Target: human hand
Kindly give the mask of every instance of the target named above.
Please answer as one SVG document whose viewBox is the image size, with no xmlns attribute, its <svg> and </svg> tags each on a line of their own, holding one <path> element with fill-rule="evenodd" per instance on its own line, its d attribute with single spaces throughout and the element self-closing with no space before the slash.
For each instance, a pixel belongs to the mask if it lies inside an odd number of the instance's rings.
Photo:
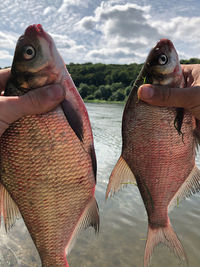
<svg viewBox="0 0 200 267">
<path fill-rule="evenodd" d="M 29 115 L 41 114 L 46 112 L 52 109 L 58 105 L 64 98 L 65 93 L 63 89 L 60 85 L 51 85 L 39 88 L 29 92 L 22 96 L 10 96 L 6 97 L 4 96 L 0 96 L 0 137 L 7 128 L 8 128 L 11 123 L 15 121 L 24 116 Z M 0 71 L 0 91 L 3 91 L 5 88 L 7 80 L 10 74 L 10 69 L 4 69 Z"/>
<path fill-rule="evenodd" d="M 182 65 L 183 74 L 185 78 L 186 84 L 186 88 L 170 88 L 166 86 L 161 86 L 145 85 L 147 84 L 141 86 L 138 91 L 138 98 L 150 104 L 159 106 L 172 107 L 181 107 L 186 109 L 190 111 L 196 118 L 200 120 L 200 64 L 190 64 L 188 65 Z"/>
</svg>

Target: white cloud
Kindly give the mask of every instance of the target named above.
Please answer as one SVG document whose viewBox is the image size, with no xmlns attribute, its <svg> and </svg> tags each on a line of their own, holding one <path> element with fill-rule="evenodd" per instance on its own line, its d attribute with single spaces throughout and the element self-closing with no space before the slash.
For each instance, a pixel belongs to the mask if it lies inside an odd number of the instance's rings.
<svg viewBox="0 0 200 267">
<path fill-rule="evenodd" d="M 71 62 L 80 62 L 84 57 L 87 52 L 85 48 L 82 44 L 78 44 L 75 40 L 71 39 L 68 35 L 52 34 L 50 33 L 54 40 L 57 48 L 60 54 L 64 60 L 67 64 Z"/>
<path fill-rule="evenodd" d="M 107 1 L 95 0 L 60 0 L 52 2 L 45 0 L 24 0 L 22 5 L 18 4 L 19 0 L 5 0 L 1 2 L 0 17 L 1 17 L 0 32 L 0 50 L 8 51 L 8 55 L 13 55 L 16 41 L 28 25 L 38 23 L 42 24 L 44 29 L 52 35 L 59 50 L 66 61 L 77 62 L 83 62 L 87 61 L 113 63 L 143 62 L 151 48 L 154 46 L 158 39 L 165 37 L 171 39 L 174 43 L 180 55 L 180 58 L 199 57 L 200 53 L 200 33 L 199 29 L 200 21 L 200 17 L 196 11 L 196 18 L 192 15 L 195 11 L 194 1 L 187 5 L 179 3 L 178 6 L 171 8 L 170 3 L 157 0 L 142 1 L 132 0 L 111 0 Z M 4 63 L 0 59 L 0 67 Z M 196 2 L 196 10 L 199 4 Z"/>
<path fill-rule="evenodd" d="M 76 42 L 68 37 L 67 35 L 63 35 L 51 33 L 50 34 L 54 40 L 57 47 L 62 48 L 70 48 L 74 46 L 76 46 Z"/>
<path fill-rule="evenodd" d="M 94 62 L 99 62 L 110 63 L 117 59 L 118 64 L 122 63 L 122 65 L 125 61 L 127 65 L 128 64 L 133 62 L 137 62 L 140 57 L 140 54 L 134 53 L 130 54 L 130 52 L 126 49 L 116 48 L 118 49 L 106 48 L 101 48 L 103 49 L 94 50 L 90 51 L 87 55 L 88 60 Z"/>
<path fill-rule="evenodd" d="M 98 41 L 95 47 L 89 51 L 88 56 L 93 58 L 93 60 L 97 58 L 112 62 L 114 61 L 126 63 L 133 59 L 137 61 L 142 60 L 139 55 L 146 46 L 151 44 L 160 38 L 161 36 L 156 28 L 152 27 L 148 22 L 150 6 L 144 6 L 142 7 L 138 5 L 128 3 L 124 5 L 111 5 L 110 2 L 103 2 L 95 11 L 93 16 L 84 17 L 76 26 L 79 31 L 83 31 L 90 36 L 98 36 Z"/>
<path fill-rule="evenodd" d="M 76 28 L 80 30 L 91 31 L 95 29 L 95 24 L 96 26 L 97 21 L 94 17 L 90 16 L 86 16 L 88 17 L 84 17 L 81 21 L 78 22 L 76 26 L 78 27 Z"/>
<path fill-rule="evenodd" d="M 102 2 L 100 6 L 95 9 L 93 17 L 92 15 L 85 17 L 76 25 L 79 31 L 83 31 L 90 36 L 96 36 L 96 41 L 97 40 L 96 47 L 92 47 L 88 54 L 89 57 L 95 56 L 101 59 L 110 58 L 110 62 L 116 61 L 119 62 L 127 63 L 129 53 L 130 59 L 134 59 L 137 61 L 144 61 L 149 51 L 159 39 L 165 37 L 170 39 L 177 44 L 177 47 L 180 54 L 180 58 L 186 58 L 199 55 L 200 47 L 200 33 L 199 29 L 200 21 L 200 17 L 180 17 L 164 18 L 161 20 L 152 15 L 151 8 L 150 6 L 142 6 L 135 4 L 128 3 L 124 4 L 112 4 L 120 1 L 113 1 L 111 2 Z M 190 50 L 186 51 L 188 42 L 190 44 Z M 111 50 L 114 52 L 107 52 Z"/>
<path fill-rule="evenodd" d="M 13 49 L 15 48 L 16 42 L 19 36 L 14 33 L 12 33 L 5 31 L 0 31 L 0 48 Z"/>
<path fill-rule="evenodd" d="M 71 6 L 83 6 L 88 7 L 88 1 L 86 0 L 82 1 L 84 0 L 63 0 L 61 5 L 60 6 L 59 10 L 58 8 L 58 13 L 63 13 L 63 11 L 67 11 L 68 7 Z"/>
<path fill-rule="evenodd" d="M 11 56 L 7 50 L 0 50 L 0 59 L 4 59 L 2 60 L 8 59 L 10 61 L 12 58 L 12 54 Z"/>
<path fill-rule="evenodd" d="M 187 17 L 175 17 L 177 18 L 173 18 L 168 22 L 164 21 L 164 23 L 160 21 L 151 21 L 151 23 L 153 27 L 157 27 L 159 32 L 161 32 L 175 39 L 185 41 L 192 42 L 195 40 L 199 40 L 200 38 L 200 33 L 199 29 L 200 21 L 200 17 L 191 17 L 193 18 Z"/>
<path fill-rule="evenodd" d="M 187 59 L 191 57 L 200 57 L 200 33 L 199 29 L 200 21 L 200 17 L 183 17 L 179 16 L 171 19 L 169 21 L 151 20 L 151 25 L 156 28 L 158 28 L 159 33 L 168 38 L 172 40 L 175 44 L 179 54 L 179 58 L 187 58 Z"/>
<path fill-rule="evenodd" d="M 79 21 L 78 27 L 83 30 L 93 30 L 96 23 L 96 28 L 103 33 L 106 33 L 107 30 L 112 36 L 112 33 L 116 33 L 123 34 L 127 35 L 127 31 L 129 34 L 131 29 L 132 32 L 133 30 L 132 26 L 136 25 L 141 24 L 143 25 L 150 10 L 150 6 L 144 6 L 142 7 L 138 5 L 129 3 L 124 5 L 111 5 L 111 2 L 102 2 L 100 6 L 96 8 L 95 13 L 94 11 L 94 16 L 88 16 Z M 107 28 L 109 29 L 105 29 L 105 25 Z M 108 28 L 107 26 L 108 23 Z"/>
<path fill-rule="evenodd" d="M 45 16 L 49 14 L 51 14 L 51 13 L 56 11 L 55 7 L 51 7 L 49 6 L 45 8 L 43 12 L 44 17 Z"/>
</svg>

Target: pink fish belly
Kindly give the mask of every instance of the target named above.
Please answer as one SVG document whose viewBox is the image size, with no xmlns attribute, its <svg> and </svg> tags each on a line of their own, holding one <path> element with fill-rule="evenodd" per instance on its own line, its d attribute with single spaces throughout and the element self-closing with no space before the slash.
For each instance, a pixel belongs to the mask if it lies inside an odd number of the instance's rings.
<svg viewBox="0 0 200 267">
<path fill-rule="evenodd" d="M 189 175 L 195 164 L 195 148 L 193 134 L 194 122 L 192 118 L 189 114 L 185 115 L 181 131 L 184 134 L 180 136 L 174 126 L 175 111 L 164 108 L 144 106 L 141 103 L 136 112 L 134 118 L 130 117 L 128 118 L 126 123 L 130 125 L 128 133 L 124 133 L 123 157 L 127 162 L 136 177 L 137 183 L 147 211 L 149 223 L 153 227 L 167 226 L 168 222 L 168 207 L 171 200 Z"/>
<path fill-rule="evenodd" d="M 68 266 L 65 253 L 65 249 L 78 222 L 85 208 L 94 194 L 95 183 L 91 160 L 90 156 L 84 149 L 80 141 L 70 127 L 60 107 L 44 115 L 27 117 L 18 121 L 11 127 L 2 140 L 1 145 L 1 169 L 3 170 L 2 181 L 5 186 L 18 206 L 26 225 L 37 248 L 40 255 L 43 266 L 63 267 Z"/>
</svg>

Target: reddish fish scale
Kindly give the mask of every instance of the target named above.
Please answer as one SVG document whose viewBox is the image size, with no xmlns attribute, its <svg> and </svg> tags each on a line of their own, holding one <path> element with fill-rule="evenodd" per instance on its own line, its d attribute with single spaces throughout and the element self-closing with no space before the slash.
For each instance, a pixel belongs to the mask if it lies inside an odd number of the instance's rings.
<svg viewBox="0 0 200 267">
<path fill-rule="evenodd" d="M 148 267 L 154 248 L 160 243 L 167 245 L 179 258 L 183 262 L 187 265 L 187 257 L 183 247 L 172 228 L 168 215 L 168 208 L 173 206 L 176 200 L 199 190 L 200 171 L 195 167 L 195 143 L 194 130 L 196 126 L 195 118 L 190 114 L 182 109 L 176 108 L 157 107 L 149 105 L 138 99 L 137 95 L 139 86 L 146 82 L 158 85 L 166 85 L 171 88 L 184 87 L 185 83 L 177 53 L 171 41 L 166 39 L 161 39 L 150 52 L 142 69 L 135 82 L 124 109 L 122 124 L 122 153 L 116 165 L 111 174 L 106 194 L 106 198 L 110 194 L 115 193 L 123 182 L 134 182 L 135 178 L 148 215 L 148 234 L 145 248 L 144 259 L 144 266 Z"/>
<path fill-rule="evenodd" d="M 81 145 L 80 142 L 68 124 L 62 111 L 59 107 L 48 114 L 37 116 L 30 116 L 20 120 L 13 124 L 6 132 L 2 139 L 1 146 L 1 167 L 4 171 L 2 178 L 9 192 L 12 192 L 12 197 L 16 202 L 21 212 L 27 227 L 35 243 L 40 255 L 43 266 L 65 266 L 66 261 L 63 255 L 72 232 L 84 209 L 94 194 L 95 181 L 90 158 Z M 51 137 L 49 140 L 49 133 Z"/>
<path fill-rule="evenodd" d="M 195 126 L 195 122 L 192 116 L 188 113 L 185 114 L 182 128 L 183 136 L 183 141 L 181 135 L 178 134 L 174 126 L 175 109 L 162 108 L 149 106 L 141 101 L 135 105 L 135 110 L 131 109 L 124 113 L 123 121 L 125 122 L 123 133 L 123 157 L 127 162 L 137 179 L 137 183 L 145 205 L 148 215 L 149 222 L 151 227 L 166 226 L 168 222 L 168 206 L 173 197 L 190 173 L 194 166 L 195 156 L 195 147 L 194 138 L 191 138 Z"/>
<path fill-rule="evenodd" d="M 51 61 L 31 79 L 27 81 L 27 88 L 35 88 L 52 83 L 60 83 L 65 90 L 66 98 L 76 111 L 80 120 L 83 134 L 82 140 L 79 139 L 69 123 L 61 107 L 60 106 L 48 113 L 41 115 L 24 117 L 11 125 L 2 136 L 0 144 L 1 154 L 1 180 L 4 185 L 17 205 L 21 213 L 26 225 L 39 253 L 43 267 L 61 267 L 68 266 L 65 254 L 75 229 L 80 221 L 89 203 L 94 199 L 95 185 L 96 183 L 95 178 L 96 174 L 94 170 L 95 158 L 95 152 L 92 156 L 93 143 L 93 139 L 91 127 L 87 111 L 83 102 L 64 64 L 57 54 L 52 54 Z M 37 39 L 38 31 L 40 36 L 48 41 L 50 49 L 55 49 L 53 41 L 45 32 L 40 25 L 31 25 L 26 29 L 24 37 L 28 42 L 30 34 L 32 39 Z M 98 218 L 91 218 L 89 215 L 84 220 L 87 226 L 91 223 L 98 229 Z M 13 93 L 17 95 L 23 94 L 20 89 L 14 88 L 14 92 L 8 88 L 8 95 Z M 50 62 L 54 60 L 59 60 L 59 66 Z M 97 210 L 91 212 L 98 213 Z"/>
</svg>

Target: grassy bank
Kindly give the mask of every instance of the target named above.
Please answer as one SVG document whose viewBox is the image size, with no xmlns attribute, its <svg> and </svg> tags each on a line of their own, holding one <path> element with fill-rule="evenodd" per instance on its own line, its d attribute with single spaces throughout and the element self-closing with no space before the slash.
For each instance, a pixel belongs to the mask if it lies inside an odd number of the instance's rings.
<svg viewBox="0 0 200 267">
<path fill-rule="evenodd" d="M 95 99 L 93 100 L 84 100 L 85 103 L 102 103 L 105 104 L 103 103 L 108 104 L 125 104 L 125 101 L 115 101 L 103 100 Z"/>
</svg>

